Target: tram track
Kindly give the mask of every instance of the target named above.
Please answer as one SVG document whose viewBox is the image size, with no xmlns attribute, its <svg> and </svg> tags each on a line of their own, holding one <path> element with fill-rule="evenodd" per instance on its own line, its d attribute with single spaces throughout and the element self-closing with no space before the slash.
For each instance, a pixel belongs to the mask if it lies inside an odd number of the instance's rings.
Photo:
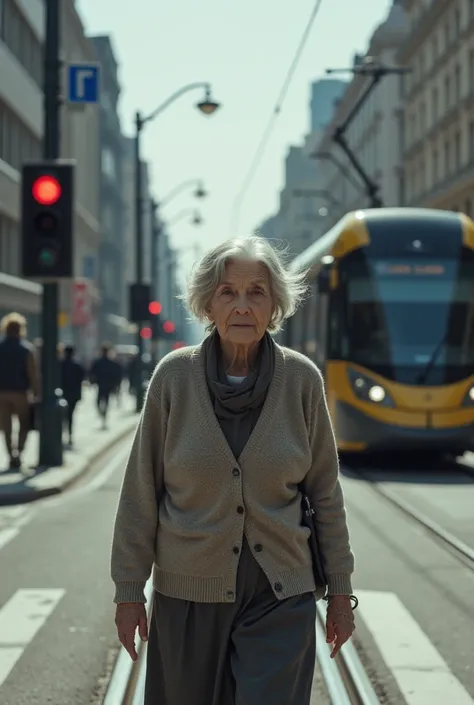
<svg viewBox="0 0 474 705">
<path fill-rule="evenodd" d="M 332 646 L 326 643 L 325 633 L 326 607 L 321 601 L 317 603 L 316 632 L 317 660 L 324 685 L 327 691 L 330 705 L 380 705 L 380 701 L 353 643 L 349 642 L 345 644 L 334 660 L 330 656 Z M 117 660 L 104 701 L 102 705 L 143 705 L 146 662 L 146 644 L 140 643 L 137 649 L 139 659 L 133 664 L 126 652 L 122 649 Z"/>
<path fill-rule="evenodd" d="M 383 482 L 374 479 L 368 471 L 359 468 L 354 472 L 369 485 L 374 492 L 422 528 L 464 565 L 474 572 L 474 547 L 467 544 L 430 517 L 418 509 L 408 500 L 385 488 Z M 468 476 L 474 481 L 474 471 L 472 467 L 458 462 L 453 462 L 449 464 L 449 470 L 455 469 L 456 471 Z"/>
<path fill-rule="evenodd" d="M 325 632 L 326 606 L 318 601 L 317 608 L 316 633 L 317 659 L 331 705 L 380 705 L 380 700 L 352 641 L 346 643 L 335 658 L 331 659 L 330 655 L 332 647 L 326 643 Z"/>
</svg>

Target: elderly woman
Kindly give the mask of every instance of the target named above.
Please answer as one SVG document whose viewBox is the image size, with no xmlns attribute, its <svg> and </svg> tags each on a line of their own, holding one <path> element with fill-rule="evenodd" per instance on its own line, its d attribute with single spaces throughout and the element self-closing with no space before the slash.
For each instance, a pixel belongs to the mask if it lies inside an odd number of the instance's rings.
<svg viewBox="0 0 474 705">
<path fill-rule="evenodd" d="M 135 661 L 135 632 L 148 643 L 145 705 L 309 705 L 315 660 L 315 587 L 307 529 L 302 523 L 301 486 L 313 504 L 319 545 L 328 587 L 327 638 L 335 654 L 354 631 L 350 597 L 353 562 L 338 471 L 338 459 L 320 371 L 306 357 L 276 344 L 271 336 L 292 313 L 304 293 L 303 280 L 286 271 L 278 254 L 263 238 L 253 237 L 222 243 L 209 252 L 195 269 L 188 293 L 188 306 L 194 315 L 208 323 L 209 336 L 199 346 L 183 348 L 164 357 L 153 374 L 127 466 L 116 518 L 112 554 L 112 577 L 116 587 L 116 623 L 120 641 Z M 152 570 L 154 590 L 152 615 L 148 637 L 144 586 Z"/>
</svg>

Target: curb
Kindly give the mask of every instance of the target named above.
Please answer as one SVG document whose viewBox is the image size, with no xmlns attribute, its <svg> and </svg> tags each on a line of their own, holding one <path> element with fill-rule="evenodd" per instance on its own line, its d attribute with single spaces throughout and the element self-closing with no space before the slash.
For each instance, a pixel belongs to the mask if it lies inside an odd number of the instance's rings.
<svg viewBox="0 0 474 705">
<path fill-rule="evenodd" d="M 0 490 L 0 506 L 6 506 L 32 503 L 41 499 L 58 495 L 69 489 L 71 485 L 78 481 L 88 470 L 91 464 L 96 463 L 116 445 L 134 430 L 138 419 L 134 418 L 132 423 L 122 430 L 94 454 L 85 460 L 78 468 L 77 472 L 61 484 L 38 489 L 32 488 L 28 488 L 21 491 L 8 493 L 3 496 Z"/>
</svg>

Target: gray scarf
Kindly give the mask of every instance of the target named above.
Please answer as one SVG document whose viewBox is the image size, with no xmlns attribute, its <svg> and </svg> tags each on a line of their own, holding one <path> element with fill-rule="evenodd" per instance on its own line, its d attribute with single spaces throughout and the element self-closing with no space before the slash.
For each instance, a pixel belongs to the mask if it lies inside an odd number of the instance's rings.
<svg viewBox="0 0 474 705">
<path fill-rule="evenodd" d="M 228 381 L 223 363 L 218 335 L 215 330 L 203 343 L 207 382 L 215 412 L 225 437 L 234 455 L 238 459 L 244 448 L 256 424 L 263 406 L 269 386 L 273 376 L 275 361 L 275 344 L 267 332 L 261 342 L 254 369 L 240 385 L 233 385 Z"/>
</svg>

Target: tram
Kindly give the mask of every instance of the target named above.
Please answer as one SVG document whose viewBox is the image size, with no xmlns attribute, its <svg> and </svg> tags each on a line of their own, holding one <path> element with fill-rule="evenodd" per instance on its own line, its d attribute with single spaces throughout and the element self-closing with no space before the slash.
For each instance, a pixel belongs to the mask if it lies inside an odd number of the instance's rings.
<svg viewBox="0 0 474 705">
<path fill-rule="evenodd" d="M 383 208 L 353 211 L 291 262 L 292 271 L 307 272 L 311 294 L 289 323 L 283 334 L 283 344 L 310 356 L 324 374 L 329 407 L 340 452 L 350 454 L 395 450 L 432 451 L 455 455 L 474 449 L 474 222 L 463 214 L 430 209 Z"/>
</svg>

